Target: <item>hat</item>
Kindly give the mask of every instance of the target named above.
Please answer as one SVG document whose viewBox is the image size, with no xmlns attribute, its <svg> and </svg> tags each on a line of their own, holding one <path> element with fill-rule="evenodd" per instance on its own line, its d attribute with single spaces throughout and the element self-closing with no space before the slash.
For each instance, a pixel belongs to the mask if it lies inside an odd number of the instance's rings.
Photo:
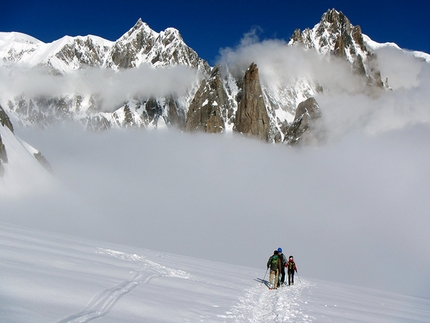
<svg viewBox="0 0 430 323">
<path fill-rule="evenodd" d="M 280 252 L 282 252 L 282 248 L 278 248 L 278 252 L 282 253 Z"/>
</svg>

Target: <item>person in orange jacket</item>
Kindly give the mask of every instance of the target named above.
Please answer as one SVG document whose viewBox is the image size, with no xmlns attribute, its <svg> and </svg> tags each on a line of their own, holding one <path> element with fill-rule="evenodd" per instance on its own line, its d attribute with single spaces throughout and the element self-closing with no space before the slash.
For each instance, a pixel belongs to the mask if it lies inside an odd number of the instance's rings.
<svg viewBox="0 0 430 323">
<path fill-rule="evenodd" d="M 295 263 L 294 260 L 293 256 L 290 256 L 288 261 L 286 265 L 284 266 L 288 268 L 288 285 L 290 285 L 294 284 L 294 273 L 297 272 L 297 268 Z"/>
</svg>

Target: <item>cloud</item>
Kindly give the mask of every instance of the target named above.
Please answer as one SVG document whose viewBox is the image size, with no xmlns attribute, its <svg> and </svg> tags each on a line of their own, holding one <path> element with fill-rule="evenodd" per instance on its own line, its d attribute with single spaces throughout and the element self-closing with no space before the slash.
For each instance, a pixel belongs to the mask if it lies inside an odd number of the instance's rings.
<svg viewBox="0 0 430 323">
<path fill-rule="evenodd" d="M 226 64 L 236 77 L 243 77 L 244 73 L 251 63 L 256 63 L 259 68 L 260 76 L 262 83 L 274 86 L 289 86 L 293 85 L 300 79 L 306 78 L 311 81 L 316 81 L 321 85 L 330 90 L 341 90 L 349 92 L 356 92 L 362 88 L 362 83 L 359 78 L 355 76 L 350 72 L 350 68 L 344 60 L 334 57 L 320 55 L 311 50 L 305 50 L 298 46 L 288 46 L 284 40 L 274 39 L 259 41 L 255 33 L 251 31 L 250 33 L 246 34 L 240 44 L 235 48 L 227 48 L 221 49 L 219 58 L 217 64 Z"/>
<path fill-rule="evenodd" d="M 401 88 L 409 89 L 420 85 L 419 75 L 426 64 L 413 56 L 411 52 L 399 50 L 398 48 L 390 46 L 385 46 L 376 50 L 376 54 L 378 59 L 378 64 L 377 66 L 384 78 L 384 82 L 388 78 L 388 85 L 394 90 L 403 89 Z"/>
<path fill-rule="evenodd" d="M 245 35 L 242 42 L 235 48 L 225 48 L 220 51 L 219 64 L 226 64 L 236 77 L 243 77 L 246 70 L 253 61 L 257 64 L 262 85 L 280 93 L 303 85 L 303 80 L 315 87 L 317 85 L 323 87 L 323 92 L 315 95 L 321 109 L 323 117 L 318 124 L 328 140 L 337 140 L 351 131 L 355 131 L 371 134 L 381 133 L 396 129 L 400 129 L 415 124 L 430 124 L 430 111 L 428 107 L 428 94 L 430 90 L 430 64 L 421 59 L 414 57 L 412 53 L 392 47 L 381 47 L 376 50 L 378 68 L 384 81 L 387 79 L 392 91 L 373 89 L 366 86 L 362 78 L 352 73 L 349 65 L 345 60 L 333 56 L 321 55 L 312 50 L 305 50 L 299 46 L 288 46 L 284 40 L 271 39 L 260 41 L 254 32 L 252 31 Z"/>
<path fill-rule="evenodd" d="M 413 78 L 406 75 L 402 86 L 390 91 L 381 91 L 375 96 L 356 93 L 358 94 L 343 93 L 335 96 L 322 94 L 317 96 L 317 100 L 322 108 L 323 114 L 324 126 L 326 130 L 330 131 L 330 135 L 335 138 L 340 138 L 347 133 L 353 131 L 359 131 L 370 135 L 388 132 L 394 129 L 402 129 L 417 124 L 422 124 L 426 125 L 430 124 L 430 111 L 428 108 L 428 95 L 430 88 L 430 65 L 415 59 L 412 63 Z M 390 71 L 386 70 L 387 75 L 398 76 L 396 69 Z M 421 67 L 419 71 L 413 71 L 417 66 Z M 400 61 L 399 65 L 404 64 Z"/>
<path fill-rule="evenodd" d="M 22 137 L 41 150 L 54 167 L 57 180 L 63 185 L 62 189 L 13 202 L 2 200 L 0 204 L 1 221 L 90 238 L 259 268 L 264 274 L 267 257 L 278 247 L 295 256 L 301 276 L 363 285 L 423 296 L 430 288 L 428 277 L 429 259 L 423 256 L 430 253 L 430 242 L 427 232 L 430 222 L 425 211 L 430 206 L 426 195 L 430 188 L 430 173 L 428 165 L 430 150 L 426 139 L 430 134 L 430 127 L 415 126 L 372 136 L 352 134 L 339 141 L 317 148 L 291 149 L 235 136 L 190 135 L 177 132 L 112 131 L 94 134 L 63 127 L 41 131 L 18 129 Z M 399 275 L 403 273 L 400 261 L 406 258 L 409 274 L 407 284 L 398 284 Z"/>
<path fill-rule="evenodd" d="M 11 70 L 4 68 L 0 69 L 1 80 L 0 89 L 2 100 L 6 100 L 25 93 L 28 98 L 43 96 L 55 97 L 70 96 L 77 94 L 86 96 L 97 95 L 103 99 L 103 111 L 111 111 L 127 100 L 134 98 L 147 98 L 153 96 L 166 96 L 172 94 L 182 94 L 191 88 L 192 84 L 197 81 L 199 76 L 196 70 L 183 66 L 178 66 L 155 68 L 147 64 L 142 64 L 139 68 L 123 70 L 117 72 L 107 69 L 87 69 L 74 71 L 66 75 L 53 75 L 43 68 L 33 69 L 15 68 Z"/>
</svg>

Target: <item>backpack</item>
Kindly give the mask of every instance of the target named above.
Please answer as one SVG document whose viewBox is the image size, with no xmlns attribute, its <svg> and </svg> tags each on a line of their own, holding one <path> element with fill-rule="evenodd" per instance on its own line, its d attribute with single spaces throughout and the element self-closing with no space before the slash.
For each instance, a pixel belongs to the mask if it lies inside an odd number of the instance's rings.
<svg viewBox="0 0 430 323">
<path fill-rule="evenodd" d="M 295 263 L 293 262 L 295 261 L 289 261 L 288 264 L 288 269 L 290 270 L 294 270 Z"/>
<path fill-rule="evenodd" d="M 270 269 L 273 270 L 273 271 L 278 269 L 278 262 L 279 260 L 277 255 L 275 255 L 271 257 L 270 262 Z"/>
</svg>

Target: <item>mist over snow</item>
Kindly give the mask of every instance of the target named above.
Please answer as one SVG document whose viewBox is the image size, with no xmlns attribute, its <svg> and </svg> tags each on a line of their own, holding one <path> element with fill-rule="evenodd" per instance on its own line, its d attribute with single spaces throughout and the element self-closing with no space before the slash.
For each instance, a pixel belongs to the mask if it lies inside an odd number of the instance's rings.
<svg viewBox="0 0 430 323">
<path fill-rule="evenodd" d="M 42 151 L 53 167 L 55 176 L 61 186 L 51 191 L 14 199 L 2 199 L 0 205 L 1 221 L 89 238 L 257 268 L 264 272 L 267 257 L 279 246 L 295 257 L 301 276 L 366 286 L 426 297 L 430 296 L 430 280 L 428 276 L 430 245 L 428 230 L 430 224 L 428 192 L 430 187 L 429 146 L 430 127 L 421 125 L 372 136 L 353 134 L 322 147 L 306 147 L 294 149 L 230 135 L 189 135 L 174 132 L 110 131 L 94 134 L 67 127 L 49 129 L 44 131 L 17 129 L 19 136 Z"/>
<path fill-rule="evenodd" d="M 180 65 L 168 67 L 153 67 L 148 64 L 143 64 L 136 68 L 117 71 L 109 69 L 91 68 L 69 72 L 64 75 L 53 75 L 44 67 L 28 69 L 22 66 L 11 69 L 7 68 L 0 68 L 0 98 L 10 98 L 24 94 L 30 98 L 42 96 L 59 97 L 78 94 L 87 96 L 96 95 L 103 99 L 103 111 L 112 111 L 126 101 L 135 98 L 139 99 L 151 97 L 159 97 L 184 93 L 191 88 L 192 84 L 198 80 L 197 71 L 188 67 Z"/>
</svg>

